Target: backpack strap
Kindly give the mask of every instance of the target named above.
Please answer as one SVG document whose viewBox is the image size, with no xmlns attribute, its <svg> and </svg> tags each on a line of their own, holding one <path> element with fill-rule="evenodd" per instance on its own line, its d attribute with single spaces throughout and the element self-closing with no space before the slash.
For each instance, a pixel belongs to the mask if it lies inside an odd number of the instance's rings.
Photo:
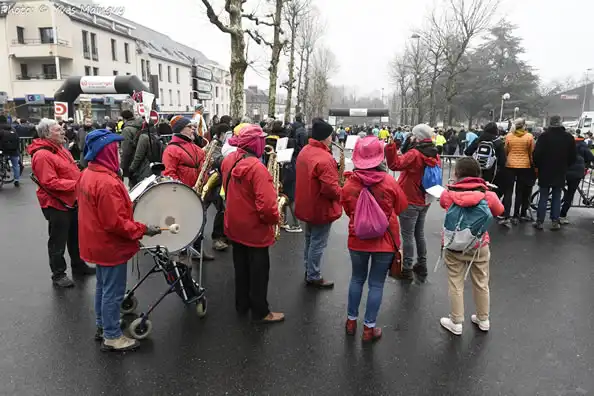
<svg viewBox="0 0 594 396">
<path fill-rule="evenodd" d="M 227 174 L 227 177 L 224 189 L 225 193 L 225 196 L 227 196 L 228 192 L 228 186 L 230 181 L 231 175 L 231 173 L 238 164 L 240 162 L 245 159 L 249 157 L 253 157 L 253 155 L 251 155 L 248 153 L 244 154 L 233 164 L 233 165 Z"/>
<path fill-rule="evenodd" d="M 198 169 L 201 167 L 199 167 L 197 159 L 190 154 L 189 151 L 184 148 L 180 143 L 176 142 L 169 143 L 169 145 L 171 145 L 176 146 L 182 149 L 190 158 L 194 164 L 194 168 Z M 181 165 L 188 166 L 184 164 L 183 164 Z"/>
</svg>

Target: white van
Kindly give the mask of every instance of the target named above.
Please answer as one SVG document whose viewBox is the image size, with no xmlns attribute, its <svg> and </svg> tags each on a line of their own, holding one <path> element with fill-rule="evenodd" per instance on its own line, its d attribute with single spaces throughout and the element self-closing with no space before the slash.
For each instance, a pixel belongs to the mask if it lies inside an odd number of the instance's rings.
<svg viewBox="0 0 594 396">
<path fill-rule="evenodd" d="M 581 131 L 582 135 L 588 132 L 594 132 L 593 128 L 592 123 L 594 119 L 594 112 L 583 112 L 579 120 L 578 127 Z"/>
</svg>

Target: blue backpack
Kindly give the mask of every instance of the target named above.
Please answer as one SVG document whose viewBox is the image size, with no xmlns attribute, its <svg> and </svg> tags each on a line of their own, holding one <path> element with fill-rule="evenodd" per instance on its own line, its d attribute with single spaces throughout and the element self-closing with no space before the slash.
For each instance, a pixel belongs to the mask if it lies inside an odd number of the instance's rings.
<svg viewBox="0 0 594 396">
<path fill-rule="evenodd" d="M 481 243 L 485 234 L 493 220 L 492 215 L 485 197 L 476 206 L 468 207 L 459 206 L 455 203 L 450 206 L 446 213 L 444 221 L 443 238 L 443 248 L 464 253 L 475 249 L 476 245 Z"/>
<path fill-rule="evenodd" d="M 432 167 L 425 166 L 421 184 L 423 191 L 425 191 L 430 188 L 437 185 L 442 185 L 442 170 L 441 166 L 437 165 Z"/>
</svg>

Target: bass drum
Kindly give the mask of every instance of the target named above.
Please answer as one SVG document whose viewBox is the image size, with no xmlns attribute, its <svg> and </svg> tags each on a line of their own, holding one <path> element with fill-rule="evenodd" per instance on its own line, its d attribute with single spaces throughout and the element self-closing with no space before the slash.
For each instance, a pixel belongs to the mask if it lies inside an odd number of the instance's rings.
<svg viewBox="0 0 594 396">
<path fill-rule="evenodd" d="M 134 220 L 147 225 L 155 225 L 165 228 L 175 224 L 179 224 L 179 231 L 176 235 L 168 231 L 164 231 L 160 234 L 152 237 L 144 236 L 140 242 L 142 246 L 148 247 L 161 246 L 167 248 L 170 253 L 177 253 L 186 248 L 202 235 L 206 222 L 205 209 L 202 201 L 193 189 L 180 182 L 170 178 L 158 177 L 152 175 L 135 186 L 129 191 L 133 206 Z"/>
</svg>

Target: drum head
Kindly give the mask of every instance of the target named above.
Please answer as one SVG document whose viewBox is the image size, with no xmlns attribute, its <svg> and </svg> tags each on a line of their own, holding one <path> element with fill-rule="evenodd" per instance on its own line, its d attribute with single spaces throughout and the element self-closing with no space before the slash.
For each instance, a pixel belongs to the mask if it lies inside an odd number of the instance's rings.
<svg viewBox="0 0 594 396">
<path fill-rule="evenodd" d="M 164 228 L 175 224 L 179 224 L 179 231 L 176 235 L 168 231 L 164 231 L 159 235 L 152 237 L 144 236 L 140 242 L 144 246 L 163 246 L 173 253 L 179 252 L 194 242 L 202 233 L 206 222 L 205 211 L 200 197 L 189 187 L 177 181 L 166 181 L 150 185 L 136 200 L 134 207 L 134 220 L 149 225 L 157 225 Z"/>
</svg>

